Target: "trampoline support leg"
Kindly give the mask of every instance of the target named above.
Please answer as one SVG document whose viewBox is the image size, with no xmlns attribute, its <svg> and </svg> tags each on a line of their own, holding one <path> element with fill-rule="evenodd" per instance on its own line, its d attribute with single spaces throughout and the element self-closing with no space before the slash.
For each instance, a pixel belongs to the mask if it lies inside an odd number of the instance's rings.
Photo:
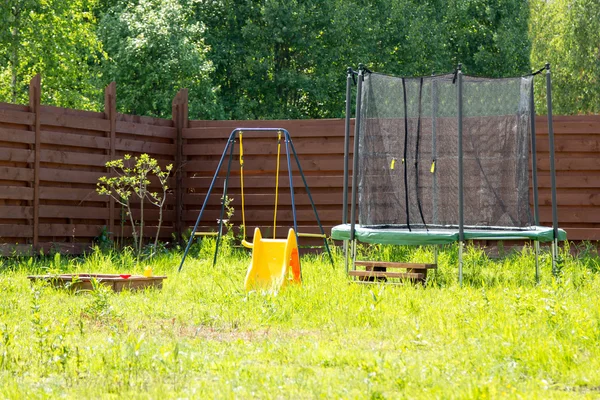
<svg viewBox="0 0 600 400">
<path fill-rule="evenodd" d="M 459 284 L 462 288 L 463 280 L 463 242 L 459 240 L 458 254 L 458 258 L 459 266 L 458 264 L 459 276 Z"/>
<path fill-rule="evenodd" d="M 534 241 L 535 257 L 535 276 L 536 284 L 540 284 L 540 276 L 539 257 L 539 252 L 540 250 L 539 241 Z"/>
<path fill-rule="evenodd" d="M 356 243 L 356 239 L 355 239 L 353 240 L 352 241 L 352 269 L 353 271 L 356 270 L 355 264 L 356 258 L 356 254 L 357 250 L 356 247 L 357 247 Z"/>
<path fill-rule="evenodd" d="M 433 252 L 434 250 L 434 264 L 438 265 L 438 249 L 437 245 L 434 245 Z"/>
<path fill-rule="evenodd" d="M 557 266 L 558 246 L 558 240 L 554 239 L 552 243 L 552 272 L 553 276 L 557 277 Z"/>
<path fill-rule="evenodd" d="M 348 256 L 348 242 L 346 239 L 343 243 L 343 248 L 345 260 L 345 269 L 347 275 L 349 270 L 348 267 L 349 263 Z"/>
</svg>

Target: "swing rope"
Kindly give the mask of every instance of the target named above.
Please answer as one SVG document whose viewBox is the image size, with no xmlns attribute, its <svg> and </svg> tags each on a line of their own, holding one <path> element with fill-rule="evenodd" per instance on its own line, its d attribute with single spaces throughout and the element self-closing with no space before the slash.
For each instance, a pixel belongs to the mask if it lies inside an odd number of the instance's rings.
<svg viewBox="0 0 600 400">
<path fill-rule="evenodd" d="M 275 198 L 273 230 L 273 239 L 277 238 L 276 237 L 276 221 L 277 217 L 278 197 L 279 179 L 280 161 L 281 139 L 282 135 L 281 131 L 278 132 L 277 151 L 276 181 L 275 194 Z"/>
</svg>

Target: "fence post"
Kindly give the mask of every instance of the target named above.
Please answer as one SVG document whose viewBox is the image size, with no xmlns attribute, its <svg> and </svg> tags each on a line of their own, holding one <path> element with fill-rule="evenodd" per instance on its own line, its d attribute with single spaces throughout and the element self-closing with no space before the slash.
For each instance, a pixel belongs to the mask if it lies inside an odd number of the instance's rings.
<svg viewBox="0 0 600 400">
<path fill-rule="evenodd" d="M 110 123 L 110 131 L 107 132 L 109 139 L 109 151 L 110 160 L 115 159 L 116 131 L 116 82 L 112 81 L 105 89 L 104 103 L 105 117 Z M 115 202 L 113 198 L 109 196 L 109 217 L 108 230 L 115 237 L 114 227 L 115 215 Z M 110 172 L 110 170 L 106 172 Z"/>
<path fill-rule="evenodd" d="M 183 129 L 187 128 L 189 119 L 188 110 L 189 112 L 188 101 L 188 89 L 181 89 L 174 98 L 172 104 L 172 118 L 176 132 L 175 145 L 176 143 L 175 166 L 175 178 L 176 182 L 175 187 L 176 204 L 175 205 L 176 211 L 175 230 L 178 242 L 181 242 L 183 230 L 183 196 L 184 192 L 183 181 L 183 169 L 185 161 L 183 154 Z"/>
<path fill-rule="evenodd" d="M 39 239 L 39 201 L 40 195 L 39 191 L 40 173 L 41 143 L 40 117 L 41 89 L 41 77 L 39 73 L 31 79 L 29 87 L 29 106 L 30 112 L 34 113 L 34 122 L 33 129 L 35 133 L 34 156 L 34 179 L 33 186 L 34 190 L 33 201 L 33 237 L 32 239 L 34 252 L 37 250 Z"/>
</svg>

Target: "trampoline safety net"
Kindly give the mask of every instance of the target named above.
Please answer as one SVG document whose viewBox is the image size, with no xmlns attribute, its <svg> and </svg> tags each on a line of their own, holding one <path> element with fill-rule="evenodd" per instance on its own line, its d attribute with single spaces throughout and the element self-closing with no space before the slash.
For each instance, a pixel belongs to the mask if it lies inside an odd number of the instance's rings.
<svg viewBox="0 0 600 400">
<path fill-rule="evenodd" d="M 459 225 L 458 128 L 458 82 L 453 74 L 418 78 L 403 78 L 367 72 L 364 79 L 360 111 L 359 143 L 358 200 L 359 224 L 363 226 L 394 226 L 411 229 L 454 227 Z M 529 200 L 529 179 L 530 103 L 532 76 L 502 79 L 487 79 L 463 76 L 462 83 L 463 103 L 463 150 L 464 226 L 480 228 L 491 227 L 519 228 L 528 229 L 533 223 Z"/>
</svg>

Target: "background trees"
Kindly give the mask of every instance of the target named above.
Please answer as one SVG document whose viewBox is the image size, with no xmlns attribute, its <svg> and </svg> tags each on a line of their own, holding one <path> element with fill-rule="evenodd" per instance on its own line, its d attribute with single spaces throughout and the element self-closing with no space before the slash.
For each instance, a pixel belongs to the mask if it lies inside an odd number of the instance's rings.
<svg viewBox="0 0 600 400">
<path fill-rule="evenodd" d="M 101 15 L 97 29 L 98 36 L 102 42 L 107 56 L 98 68 L 104 82 L 116 81 L 118 89 L 118 106 L 121 112 L 162 117 L 168 117 L 171 113 L 171 101 L 179 89 L 184 87 L 188 88 L 192 99 L 190 113 L 196 118 L 222 118 L 222 113 L 209 75 L 212 69 L 212 62 L 205 57 L 206 49 L 203 38 L 204 30 L 202 22 L 193 18 L 193 14 L 189 10 L 191 2 L 175 0 L 150 0 L 128 1 L 122 0 L 106 4 L 98 13 Z"/>
<path fill-rule="evenodd" d="M 531 55 L 532 65 L 541 66 L 546 62 L 552 63 L 553 80 L 553 111 L 557 114 L 600 113 L 600 2 L 596 0 L 555 0 L 550 2 L 543 0 L 531 0 L 531 17 L 529 34 L 532 41 L 532 50 Z M 536 106 L 539 112 L 546 112 L 544 87 L 540 85 L 536 89 Z"/>
<path fill-rule="evenodd" d="M 97 21 L 91 11 L 97 0 L 3 0 L 0 6 L 0 100 L 12 102 L 27 102 L 27 88 L 30 80 L 36 73 L 43 73 L 44 87 L 42 94 L 42 103 L 95 110 L 99 109 L 102 93 L 99 89 L 99 77 L 95 68 L 104 56 L 101 43 L 95 33 Z"/>
<path fill-rule="evenodd" d="M 555 112 L 564 114 L 600 112 L 600 3 L 596 0 L 434 0 L 368 0 L 361 2 L 337 0 L 77 0 L 66 2 L 56 0 L 5 0 L 0 7 L 0 100 L 23 102 L 28 81 L 36 72 L 42 72 L 44 81 L 44 103 L 70 107 L 102 109 L 102 88 L 112 80 L 118 81 L 118 109 L 123 112 L 169 117 L 171 99 L 180 87 L 190 89 L 190 117 L 195 118 L 219 119 L 296 118 L 325 118 L 342 116 L 343 110 L 345 68 L 362 62 L 374 70 L 391 74 L 412 75 L 451 72 L 459 61 L 467 74 L 497 77 L 525 74 L 549 61 L 553 64 Z M 544 102 L 539 98 L 538 111 L 543 112 Z"/>
</svg>

